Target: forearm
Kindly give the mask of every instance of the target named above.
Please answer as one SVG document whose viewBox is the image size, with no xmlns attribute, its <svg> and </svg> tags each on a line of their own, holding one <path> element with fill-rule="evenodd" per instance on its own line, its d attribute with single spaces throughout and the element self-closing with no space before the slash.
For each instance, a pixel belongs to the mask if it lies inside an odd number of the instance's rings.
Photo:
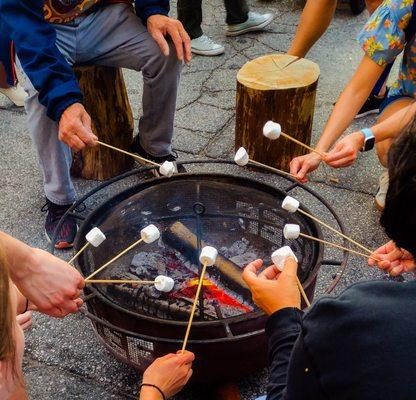
<svg viewBox="0 0 416 400">
<path fill-rule="evenodd" d="M 308 0 L 301 15 L 296 33 L 288 52 L 288 54 L 304 58 L 310 49 L 323 34 L 324 34 L 331 22 L 337 5 L 337 0 Z"/>
</svg>

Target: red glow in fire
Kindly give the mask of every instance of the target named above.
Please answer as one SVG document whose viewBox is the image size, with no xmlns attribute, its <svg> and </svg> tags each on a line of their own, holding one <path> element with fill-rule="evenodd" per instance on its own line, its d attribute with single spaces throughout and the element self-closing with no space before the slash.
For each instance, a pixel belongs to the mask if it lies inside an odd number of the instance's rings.
<svg viewBox="0 0 416 400">
<path fill-rule="evenodd" d="M 214 283 L 207 279 L 203 279 L 204 291 L 204 298 L 208 299 L 217 300 L 221 304 L 230 306 L 236 308 L 240 309 L 246 312 L 250 312 L 251 308 L 247 307 L 247 306 L 228 295 L 225 291 L 217 287 Z M 195 297 L 199 280 L 197 277 L 187 282 L 187 286 L 174 295 L 176 297 L 181 297 L 180 295 L 193 299 Z"/>
</svg>

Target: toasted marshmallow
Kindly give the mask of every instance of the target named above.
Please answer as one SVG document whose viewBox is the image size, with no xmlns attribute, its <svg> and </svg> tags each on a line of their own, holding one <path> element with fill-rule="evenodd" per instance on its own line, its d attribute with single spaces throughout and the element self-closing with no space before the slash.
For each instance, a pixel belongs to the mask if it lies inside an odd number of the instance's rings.
<svg viewBox="0 0 416 400">
<path fill-rule="evenodd" d="M 281 134 L 282 130 L 281 129 L 281 125 L 272 121 L 267 121 L 263 128 L 263 135 L 269 139 L 274 140 L 279 138 Z"/>
<path fill-rule="evenodd" d="M 99 228 L 95 227 L 93 229 L 89 231 L 85 237 L 88 242 L 95 247 L 97 247 L 101 244 L 106 240 L 106 236 L 105 235 Z"/>
<path fill-rule="evenodd" d="M 286 196 L 282 203 L 282 208 L 290 212 L 291 213 L 295 213 L 298 209 L 300 205 L 299 201 L 294 198 L 290 196 Z"/>
<path fill-rule="evenodd" d="M 294 258 L 295 261 L 298 262 L 298 259 L 289 246 L 285 246 L 277 250 L 272 254 L 271 258 L 275 266 L 281 271 L 283 271 L 286 260 L 290 257 Z"/>
<path fill-rule="evenodd" d="M 245 148 L 244 147 L 240 147 L 236 153 L 234 159 L 235 163 L 240 166 L 244 166 L 248 164 L 249 160 L 249 156 Z"/>
<path fill-rule="evenodd" d="M 208 246 L 204 246 L 206 247 L 202 248 L 199 260 L 203 265 L 211 266 L 215 264 L 216 259 L 218 255 L 218 251 L 214 247 Z"/>
<path fill-rule="evenodd" d="M 177 171 L 175 166 L 172 162 L 168 161 L 166 161 L 160 166 L 159 170 L 160 174 L 164 176 L 170 177 Z"/>
<path fill-rule="evenodd" d="M 284 227 L 283 232 L 285 239 L 291 240 L 296 239 L 300 236 L 300 226 L 297 224 L 286 224 Z"/>
<path fill-rule="evenodd" d="M 174 281 L 171 277 L 160 275 L 156 277 L 154 286 L 157 290 L 163 292 L 167 292 L 165 293 L 172 291 L 172 290 L 174 286 Z"/>
<path fill-rule="evenodd" d="M 159 239 L 160 238 L 160 234 L 159 230 L 155 225 L 151 224 L 141 230 L 141 237 L 143 241 L 147 243 L 151 243 Z"/>
</svg>

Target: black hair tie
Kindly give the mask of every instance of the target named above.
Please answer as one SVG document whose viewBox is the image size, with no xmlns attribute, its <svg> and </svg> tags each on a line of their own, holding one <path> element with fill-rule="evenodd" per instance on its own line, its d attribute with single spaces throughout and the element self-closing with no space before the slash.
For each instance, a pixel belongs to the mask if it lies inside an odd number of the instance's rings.
<svg viewBox="0 0 416 400">
<path fill-rule="evenodd" d="M 142 383 L 139 387 L 140 391 L 142 387 L 151 387 L 156 389 L 161 395 L 163 399 L 163 400 L 167 400 L 165 395 L 161 389 L 157 386 L 153 384 Z"/>
</svg>

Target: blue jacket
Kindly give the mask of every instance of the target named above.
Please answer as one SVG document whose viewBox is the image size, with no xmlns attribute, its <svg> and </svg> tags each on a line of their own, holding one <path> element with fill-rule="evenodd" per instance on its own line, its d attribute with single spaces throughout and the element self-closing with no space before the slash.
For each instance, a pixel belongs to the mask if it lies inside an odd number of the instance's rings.
<svg viewBox="0 0 416 400">
<path fill-rule="evenodd" d="M 56 33 L 53 25 L 45 21 L 43 12 L 44 0 L 0 0 L 0 14 L 4 28 L 10 33 L 15 45 L 16 51 L 23 68 L 33 85 L 39 93 L 39 102 L 47 108 L 47 114 L 53 121 L 59 121 L 62 114 L 66 108 L 75 103 L 82 102 L 82 95 L 71 67 L 61 54 L 56 44 Z M 167 15 L 169 11 L 169 0 L 135 0 L 136 14 L 146 23 L 148 17 L 157 14 Z"/>
</svg>

